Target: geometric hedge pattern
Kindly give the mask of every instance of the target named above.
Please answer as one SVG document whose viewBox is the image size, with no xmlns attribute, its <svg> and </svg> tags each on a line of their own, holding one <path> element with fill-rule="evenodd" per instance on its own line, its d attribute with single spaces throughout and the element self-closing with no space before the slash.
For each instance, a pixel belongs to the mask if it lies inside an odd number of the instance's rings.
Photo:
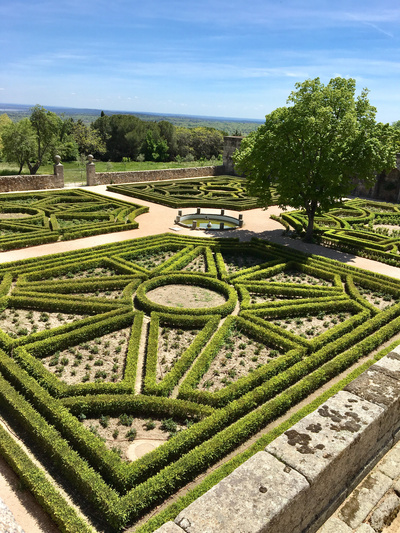
<svg viewBox="0 0 400 533">
<path fill-rule="evenodd" d="M 0 382 L 1 414 L 43 466 L 31 465 L 26 455 L 0 430 L 0 449 L 63 530 L 70 531 L 90 531 L 89 520 L 98 531 L 118 532 L 132 525 L 177 491 L 218 462 L 302 400 L 400 333 L 400 281 L 315 256 L 309 256 L 257 239 L 242 244 L 233 239 L 206 239 L 166 234 L 72 252 L 0 265 Z M 156 426 L 169 432 L 161 445 L 131 462 L 103 436 L 112 422 L 129 446 L 137 437 L 132 420 L 139 420 L 149 429 Z M 136 530 L 150 532 L 179 512 L 179 502 Z M 70 504 L 59 494 L 42 493 L 53 490 L 42 474 L 45 468 L 70 496 Z M 196 492 L 188 494 L 182 505 L 209 488 L 218 478 L 208 477 Z M 219 469 L 219 477 L 229 471 Z"/>
<path fill-rule="evenodd" d="M 261 206 L 258 198 L 247 196 L 245 185 L 245 179 L 240 177 L 224 176 L 215 177 L 199 178 L 171 181 L 161 181 L 150 183 L 119 185 L 111 185 L 106 188 L 111 191 L 175 208 L 190 207 L 210 207 L 240 210 L 254 209 Z M 271 190 L 275 204 L 277 199 L 273 188 Z"/>
<path fill-rule="evenodd" d="M 148 211 L 148 208 L 102 196 L 92 192 L 76 189 L 46 192 L 24 193 L 0 195 L 0 251 L 8 250 L 63 240 L 69 240 L 87 236 L 126 230 L 137 228 L 136 216 Z"/>
<path fill-rule="evenodd" d="M 315 217 L 314 228 L 319 242 L 333 248 L 390 264 L 396 266 L 400 264 L 399 250 L 400 246 L 400 209 L 397 205 L 369 200 L 356 199 L 346 201 L 339 207 L 330 210 Z M 303 211 L 293 211 L 286 213 L 282 213 L 280 217 L 288 229 L 290 225 L 300 233 L 307 227 L 307 219 Z"/>
</svg>

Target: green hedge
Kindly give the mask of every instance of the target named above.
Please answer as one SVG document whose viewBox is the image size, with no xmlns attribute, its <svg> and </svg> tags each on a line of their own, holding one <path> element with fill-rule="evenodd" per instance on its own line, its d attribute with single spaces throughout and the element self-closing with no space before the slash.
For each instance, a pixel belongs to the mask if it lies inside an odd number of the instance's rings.
<svg viewBox="0 0 400 533">
<path fill-rule="evenodd" d="M 146 370 L 144 382 L 144 393 L 165 396 L 169 395 L 180 379 L 190 366 L 216 330 L 220 320 L 220 316 L 203 316 L 198 318 L 185 315 L 181 316 L 177 315 L 173 316 L 165 315 L 153 312 L 151 316 L 151 320 L 148 339 L 146 362 Z M 172 368 L 162 380 L 157 384 L 156 377 L 158 354 L 158 341 L 160 325 L 177 326 L 188 328 L 202 327 L 202 330 L 191 344 L 174 364 Z"/>
<path fill-rule="evenodd" d="M 162 277 L 156 277 L 146 281 L 138 288 L 135 297 L 135 301 L 138 307 L 148 312 L 157 311 L 172 314 L 204 315 L 205 311 L 204 308 L 187 308 L 185 309 L 158 304 L 149 300 L 146 296 L 147 292 L 158 287 L 173 284 L 180 284 L 192 286 L 200 286 L 223 294 L 227 301 L 223 304 L 207 309 L 206 313 L 225 316 L 234 310 L 237 299 L 237 294 L 234 288 L 216 279 L 191 274 L 180 273 L 178 274 L 168 274 Z"/>
</svg>

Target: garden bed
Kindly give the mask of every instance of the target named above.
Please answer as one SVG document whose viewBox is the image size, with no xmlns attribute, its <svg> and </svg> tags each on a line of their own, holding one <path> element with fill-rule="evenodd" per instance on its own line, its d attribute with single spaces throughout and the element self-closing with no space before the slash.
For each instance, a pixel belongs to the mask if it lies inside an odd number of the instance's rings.
<svg viewBox="0 0 400 533">
<path fill-rule="evenodd" d="M 77 510 L 100 531 L 116 533 L 129 527 L 132 532 L 141 518 L 207 471 L 301 401 L 372 354 L 400 334 L 400 281 L 318 257 L 310 256 L 254 238 L 250 243 L 166 234 L 72 252 L 0 265 L 0 347 L 0 384 L 1 412 L 17 435 L 23 429 L 25 440 L 51 460 L 66 485 L 62 487 L 71 499 L 48 500 L 46 508 L 64 531 L 85 531 L 74 514 Z M 200 493 L 196 491 L 177 501 L 160 516 L 135 530 L 148 533 L 175 515 Z M 0 450 L 16 471 L 23 471 L 12 459 L 9 444 L 0 445 Z M 223 472 L 219 470 L 203 482 L 201 491 L 207 490 Z M 34 492 L 37 488 L 33 478 L 27 483 Z"/>
<path fill-rule="evenodd" d="M 28 193 L 0 194 L 0 251 L 4 251 L 62 240 L 69 240 L 87 236 L 133 229 L 138 227 L 135 217 L 149 210 L 148 208 L 118 200 L 110 199 L 92 192 L 75 189 L 54 191 L 38 192 L 33 195 Z"/>
</svg>

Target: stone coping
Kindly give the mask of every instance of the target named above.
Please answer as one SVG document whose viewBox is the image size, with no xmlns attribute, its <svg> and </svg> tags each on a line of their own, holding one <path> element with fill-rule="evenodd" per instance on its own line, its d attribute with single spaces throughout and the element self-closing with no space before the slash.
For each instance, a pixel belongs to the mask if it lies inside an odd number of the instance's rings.
<svg viewBox="0 0 400 533">
<path fill-rule="evenodd" d="M 400 346 L 373 365 L 356 379 L 283 434 L 192 503 L 177 516 L 174 522 L 169 522 L 157 529 L 157 533 L 284 533 L 313 533 L 318 529 L 400 437 Z"/>
</svg>

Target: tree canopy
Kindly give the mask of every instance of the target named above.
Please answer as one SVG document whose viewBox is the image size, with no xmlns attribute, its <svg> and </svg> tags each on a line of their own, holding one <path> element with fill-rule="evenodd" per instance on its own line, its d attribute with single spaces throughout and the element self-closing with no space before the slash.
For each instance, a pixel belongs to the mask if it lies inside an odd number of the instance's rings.
<svg viewBox="0 0 400 533">
<path fill-rule="evenodd" d="M 318 78 L 295 84 L 295 89 L 287 99 L 288 106 L 279 108 L 266 116 L 265 124 L 242 140 L 241 149 L 233 155 L 237 171 L 246 175 L 249 193 L 260 198 L 267 205 L 270 198 L 270 185 L 275 185 L 281 206 L 290 206 L 297 209 L 304 209 L 309 220 L 305 239 L 311 241 L 315 214 L 328 209 L 354 188 L 354 179 L 373 183 L 377 171 L 389 170 L 395 166 L 396 141 L 397 131 L 388 124 L 376 123 L 376 109 L 368 102 L 368 89 L 363 89 L 359 97 L 355 96 L 356 85 L 355 80 L 338 77 L 331 80 L 326 86 Z"/>
<path fill-rule="evenodd" d="M 148 161 L 191 160 L 218 158 L 222 152 L 223 146 L 223 132 L 209 127 L 196 127 L 192 128 L 176 127 L 168 121 L 144 121 L 133 115 L 114 114 L 109 116 L 104 114 L 93 123 L 93 130 L 97 132 L 105 146 L 106 150 L 104 154 L 95 153 L 96 157 L 106 160 L 119 161 L 126 157 L 135 160 L 141 157 Z"/>
</svg>

